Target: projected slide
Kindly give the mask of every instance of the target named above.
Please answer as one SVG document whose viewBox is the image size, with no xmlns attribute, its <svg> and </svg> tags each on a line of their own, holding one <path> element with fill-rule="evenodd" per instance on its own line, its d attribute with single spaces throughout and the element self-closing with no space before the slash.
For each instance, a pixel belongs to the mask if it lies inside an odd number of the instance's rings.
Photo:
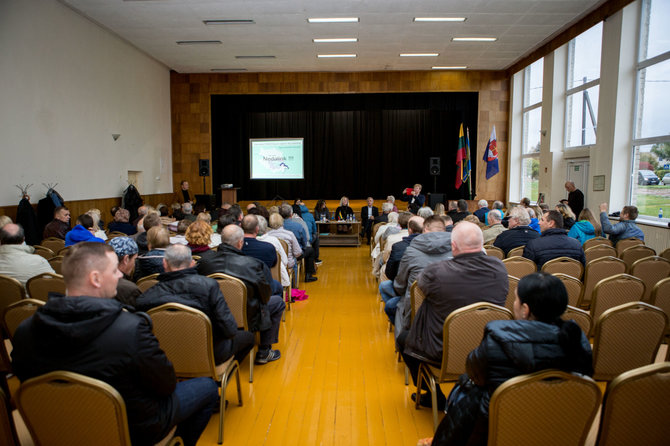
<svg viewBox="0 0 670 446">
<path fill-rule="evenodd" d="M 251 179 L 304 179 L 303 164 L 303 138 L 282 138 L 280 139 L 250 139 L 250 159 Z"/>
</svg>

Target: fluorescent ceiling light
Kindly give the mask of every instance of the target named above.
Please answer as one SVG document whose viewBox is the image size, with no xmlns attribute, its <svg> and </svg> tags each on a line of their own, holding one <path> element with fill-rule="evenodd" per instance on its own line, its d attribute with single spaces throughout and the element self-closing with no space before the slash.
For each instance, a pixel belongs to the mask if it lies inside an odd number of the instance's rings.
<svg viewBox="0 0 670 446">
<path fill-rule="evenodd" d="M 462 70 L 467 69 L 467 66 L 433 66 L 432 69 L 437 70 Z"/>
<path fill-rule="evenodd" d="M 314 43 L 337 43 L 354 42 L 358 42 L 358 38 L 314 38 L 316 39 L 312 39 Z"/>
<path fill-rule="evenodd" d="M 318 54 L 317 57 L 320 58 L 353 58 L 357 57 L 357 54 Z"/>
<path fill-rule="evenodd" d="M 240 72 L 247 71 L 247 69 L 245 68 L 212 68 L 211 71 L 214 72 Z"/>
<path fill-rule="evenodd" d="M 252 19 L 214 19 L 210 20 L 203 20 L 204 25 L 223 25 L 244 24 L 255 24 L 255 21 Z"/>
<path fill-rule="evenodd" d="M 352 17 L 346 18 L 309 18 L 307 19 L 309 23 L 350 23 L 359 22 L 359 18 L 357 17 Z"/>
<path fill-rule="evenodd" d="M 466 18 L 460 17 L 416 17 L 412 20 L 415 22 L 463 22 L 467 19 Z"/>
<path fill-rule="evenodd" d="M 234 57 L 237 59 L 274 59 L 277 57 L 273 55 L 239 55 Z"/>
<path fill-rule="evenodd" d="M 497 41 L 497 38 L 493 37 L 455 37 L 451 40 L 457 42 L 490 42 Z"/>
<path fill-rule="evenodd" d="M 398 56 L 403 57 L 435 57 L 439 56 L 439 53 L 402 53 Z"/>
<path fill-rule="evenodd" d="M 223 43 L 219 40 L 194 40 L 190 41 L 177 41 L 176 43 L 179 45 L 202 45 L 217 44 L 221 44 Z"/>
</svg>

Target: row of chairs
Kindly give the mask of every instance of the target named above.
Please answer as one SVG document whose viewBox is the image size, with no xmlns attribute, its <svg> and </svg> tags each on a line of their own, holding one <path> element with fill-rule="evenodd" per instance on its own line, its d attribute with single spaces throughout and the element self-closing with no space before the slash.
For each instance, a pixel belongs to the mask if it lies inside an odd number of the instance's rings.
<svg viewBox="0 0 670 446">
<path fill-rule="evenodd" d="M 65 283 L 62 275 L 50 273 L 43 273 L 29 279 L 24 287 L 21 282 L 14 278 L 0 274 L 0 311 L 9 305 L 24 299 L 28 296 L 31 298 L 41 300 L 46 302 L 49 292 L 55 292 L 65 294 Z"/>
</svg>

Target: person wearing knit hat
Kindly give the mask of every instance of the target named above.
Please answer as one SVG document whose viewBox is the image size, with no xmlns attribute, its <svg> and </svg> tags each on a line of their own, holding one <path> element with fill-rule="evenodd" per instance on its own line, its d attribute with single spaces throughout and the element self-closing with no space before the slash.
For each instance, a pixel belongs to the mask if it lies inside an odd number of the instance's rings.
<svg viewBox="0 0 670 446">
<path fill-rule="evenodd" d="M 140 289 L 129 279 L 132 277 L 135 266 L 135 262 L 139 251 L 137 243 L 131 237 L 116 237 L 111 240 L 108 243 L 114 250 L 118 258 L 118 269 L 123 273 L 123 277 L 119 281 L 117 287 L 117 293 L 115 298 L 125 305 L 134 306 L 136 299 L 141 293 Z"/>
</svg>

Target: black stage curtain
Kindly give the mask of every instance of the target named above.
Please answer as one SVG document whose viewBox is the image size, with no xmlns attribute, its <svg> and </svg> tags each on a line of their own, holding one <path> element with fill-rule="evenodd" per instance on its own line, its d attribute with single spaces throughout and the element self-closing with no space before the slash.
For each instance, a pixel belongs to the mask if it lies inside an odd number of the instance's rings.
<svg viewBox="0 0 670 446">
<path fill-rule="evenodd" d="M 478 93 L 323 94 L 309 95 L 212 95 L 212 172 L 215 189 L 221 184 L 228 183 L 241 187 L 237 198 L 241 200 L 268 200 L 278 195 L 291 200 L 297 197 L 305 199 L 334 199 L 344 195 L 355 198 L 370 196 L 382 198 L 390 194 L 399 197 L 404 188 L 422 183 L 424 192 L 433 192 L 434 179 L 429 173 L 429 157 L 441 157 L 441 174 L 437 178 L 437 192 L 447 194 L 448 199 L 467 198 L 466 186 L 455 190 L 456 160 L 460 123 L 469 128 L 474 190 L 477 159 L 474 143 L 477 139 Z M 304 180 L 250 180 L 249 138 L 279 138 L 304 137 Z"/>
</svg>

